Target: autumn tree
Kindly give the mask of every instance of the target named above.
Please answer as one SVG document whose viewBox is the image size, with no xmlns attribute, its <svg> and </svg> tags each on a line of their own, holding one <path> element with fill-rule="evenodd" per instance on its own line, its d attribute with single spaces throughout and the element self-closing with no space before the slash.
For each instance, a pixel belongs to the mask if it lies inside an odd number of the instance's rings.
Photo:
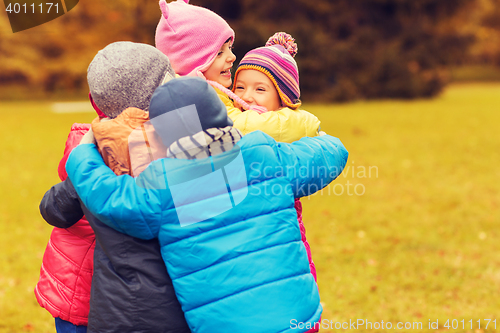
<svg viewBox="0 0 500 333">
<path fill-rule="evenodd" d="M 212 9 L 227 19 L 236 32 L 236 52 L 239 59 L 251 48 L 263 45 L 268 37 L 277 31 L 285 31 L 295 36 L 299 49 L 297 60 L 299 64 L 301 85 L 304 99 L 347 100 L 362 98 L 404 98 L 427 97 L 436 95 L 447 82 L 446 66 L 455 62 L 465 55 L 467 48 L 473 40 L 470 34 L 460 32 L 452 23 L 454 18 L 474 4 L 475 0 L 457 0 L 451 1 L 429 0 L 320 0 L 314 1 L 304 0 L 274 1 L 248 0 L 193 0 L 192 2 Z"/>
<path fill-rule="evenodd" d="M 296 59 L 299 65 L 302 99 L 309 101 L 339 101 L 370 98 L 405 98 L 430 97 L 438 94 L 448 81 L 447 66 L 464 63 L 474 59 L 500 63 L 499 22 L 499 0 L 318 0 L 289 0 L 285 2 L 276 0 L 191 0 L 192 4 L 203 6 L 211 9 L 226 19 L 236 32 L 235 52 L 239 60 L 250 49 L 263 45 L 269 36 L 278 31 L 285 31 L 295 36 L 299 49 Z M 156 0 L 117 0 L 113 1 L 83 0 L 68 13 L 59 18 L 35 28 L 12 34 L 6 16 L 0 16 L 0 98 L 12 97 L 11 90 L 21 91 L 21 96 L 51 95 L 55 93 L 78 93 L 83 97 L 86 92 L 86 68 L 96 53 L 111 42 L 126 40 L 154 44 L 155 29 L 161 14 Z"/>
</svg>

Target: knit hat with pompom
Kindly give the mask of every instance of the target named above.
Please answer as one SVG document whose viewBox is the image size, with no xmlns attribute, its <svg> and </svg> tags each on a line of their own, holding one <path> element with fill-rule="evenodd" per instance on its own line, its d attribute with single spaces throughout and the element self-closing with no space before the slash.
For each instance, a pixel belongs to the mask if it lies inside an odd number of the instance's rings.
<svg viewBox="0 0 500 333">
<path fill-rule="evenodd" d="M 156 30 L 155 40 L 156 46 L 160 51 L 167 55 L 176 73 L 182 76 L 199 76 L 204 78 L 203 72 L 207 70 L 213 62 L 220 49 L 228 39 L 234 40 L 234 32 L 225 20 L 215 13 L 205 8 L 188 4 L 189 0 L 178 0 L 167 4 L 165 0 L 160 0 L 159 3 L 162 14 Z"/>
<path fill-rule="evenodd" d="M 265 74 L 272 81 L 278 92 L 283 106 L 286 106 L 296 110 L 301 105 L 300 98 L 299 78 L 297 62 L 293 59 L 297 52 L 297 46 L 292 36 L 284 32 L 278 32 L 269 38 L 265 46 L 254 49 L 248 52 L 241 61 L 235 73 L 234 82 L 236 82 L 238 75 L 241 70 L 250 69 L 257 70 Z"/>
</svg>

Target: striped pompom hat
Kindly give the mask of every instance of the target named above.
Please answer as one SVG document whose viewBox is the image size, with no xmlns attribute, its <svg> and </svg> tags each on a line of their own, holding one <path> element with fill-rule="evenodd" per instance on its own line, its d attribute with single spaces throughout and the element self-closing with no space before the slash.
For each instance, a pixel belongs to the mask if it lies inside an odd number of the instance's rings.
<svg viewBox="0 0 500 333">
<path fill-rule="evenodd" d="M 248 52 L 241 61 L 235 73 L 234 82 L 236 82 L 238 74 L 241 70 L 250 69 L 257 70 L 267 75 L 277 89 L 283 106 L 289 107 L 292 109 L 296 109 L 301 105 L 300 98 L 299 78 L 297 62 L 293 59 L 297 52 L 297 46 L 294 39 L 288 34 L 284 32 L 278 32 L 269 38 L 265 46 L 254 49 Z"/>
</svg>

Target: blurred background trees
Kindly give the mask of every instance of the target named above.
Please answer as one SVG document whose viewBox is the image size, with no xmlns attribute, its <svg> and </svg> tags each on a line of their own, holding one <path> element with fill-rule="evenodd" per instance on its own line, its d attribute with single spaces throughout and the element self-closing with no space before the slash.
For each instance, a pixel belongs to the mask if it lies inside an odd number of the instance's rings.
<svg viewBox="0 0 500 333">
<path fill-rule="evenodd" d="M 451 80 L 454 68 L 470 68 L 472 76 L 485 66 L 500 66 L 500 0 L 455 0 L 451 1 L 433 0 L 289 0 L 285 2 L 274 0 L 191 0 L 191 3 L 211 9 L 226 19 L 236 32 L 235 53 L 239 60 L 251 48 L 262 46 L 275 31 L 286 31 L 295 37 L 299 50 L 296 59 L 299 63 L 302 99 L 308 101 L 343 101 L 356 99 L 433 97 Z M 71 12 L 46 24 L 18 33 L 12 33 L 6 14 L 0 16 L 0 98 L 68 98 L 83 97 L 87 94 L 86 68 L 98 50 L 115 41 L 124 40 L 154 44 L 154 34 L 160 13 L 157 0 L 117 0 L 110 2 L 82 0 Z"/>
</svg>

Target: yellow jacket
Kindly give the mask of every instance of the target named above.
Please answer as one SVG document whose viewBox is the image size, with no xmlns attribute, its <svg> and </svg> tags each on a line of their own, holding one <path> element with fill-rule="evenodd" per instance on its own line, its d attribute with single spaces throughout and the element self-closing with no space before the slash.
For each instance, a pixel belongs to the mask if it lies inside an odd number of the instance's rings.
<svg viewBox="0 0 500 333">
<path fill-rule="evenodd" d="M 319 119 L 309 112 L 302 110 L 293 110 L 289 108 L 283 108 L 279 110 L 260 114 L 253 110 L 243 111 L 235 107 L 233 103 L 227 95 L 218 89 L 214 88 L 222 101 L 226 105 L 229 116 L 234 124 L 233 126 L 239 130 L 245 135 L 256 130 L 260 130 L 269 135 L 277 141 L 290 143 L 298 140 L 304 137 L 310 137 L 317 136 L 320 123 Z"/>
</svg>

